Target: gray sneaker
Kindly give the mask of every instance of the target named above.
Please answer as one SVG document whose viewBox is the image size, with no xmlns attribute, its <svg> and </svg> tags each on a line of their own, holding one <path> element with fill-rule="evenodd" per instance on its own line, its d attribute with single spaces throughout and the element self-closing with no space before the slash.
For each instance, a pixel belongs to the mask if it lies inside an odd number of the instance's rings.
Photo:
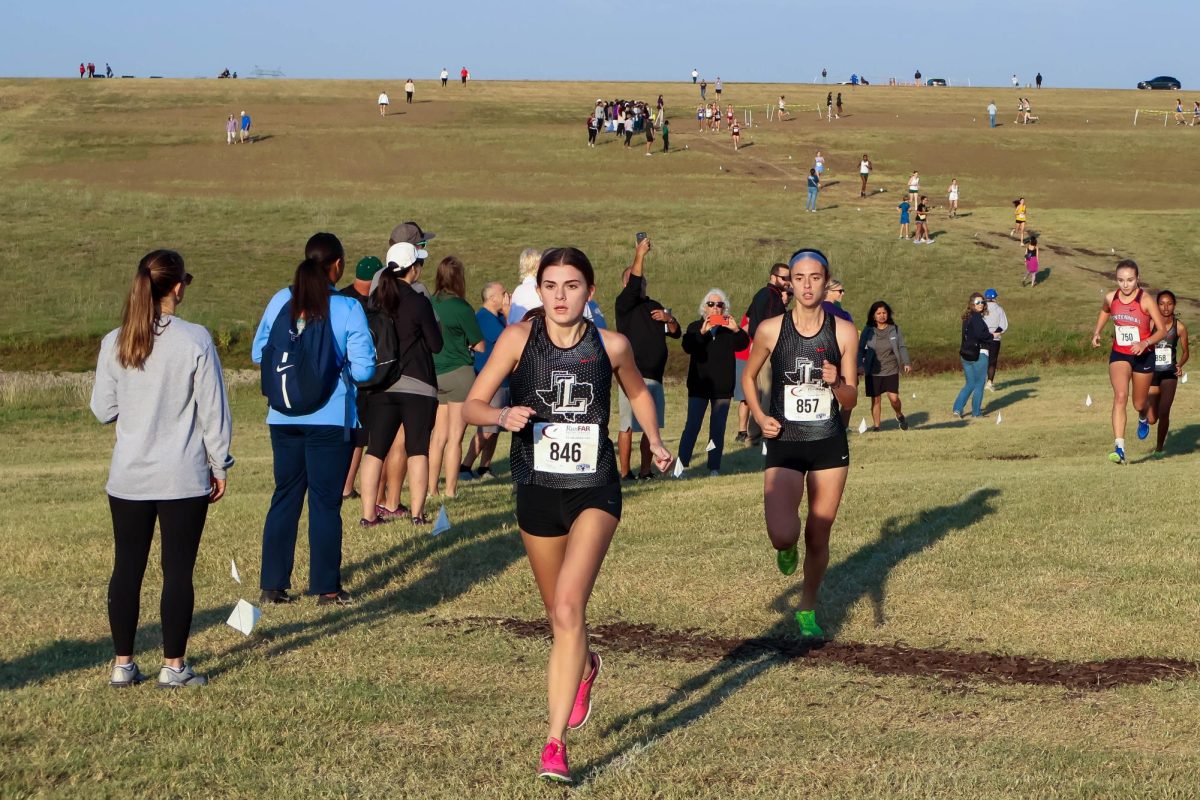
<svg viewBox="0 0 1200 800">
<path fill-rule="evenodd" d="M 165 665 L 160 669 L 157 684 L 157 688 L 172 689 L 196 687 L 206 685 L 208 679 L 194 672 L 190 665 L 185 664 L 178 670 Z"/>
<path fill-rule="evenodd" d="M 116 688 L 124 688 L 137 685 L 148 679 L 140 670 L 134 661 L 129 664 L 125 665 L 118 665 L 114 664 L 110 677 L 109 686 Z"/>
</svg>

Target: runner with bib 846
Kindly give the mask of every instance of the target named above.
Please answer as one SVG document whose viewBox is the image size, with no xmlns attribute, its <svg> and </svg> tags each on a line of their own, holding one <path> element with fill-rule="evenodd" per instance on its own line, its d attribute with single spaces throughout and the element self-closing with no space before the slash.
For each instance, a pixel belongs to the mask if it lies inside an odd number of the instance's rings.
<svg viewBox="0 0 1200 800">
<path fill-rule="evenodd" d="M 602 666 L 600 656 L 589 651 L 585 612 L 591 592 L 622 512 L 621 486 L 609 431 L 611 378 L 616 377 L 649 441 L 655 464 L 664 472 L 674 459 L 659 437 L 655 403 L 636 367 L 629 341 L 619 333 L 599 329 L 582 315 L 595 287 L 593 267 L 582 251 L 571 247 L 550 249 L 542 257 L 536 274 L 537 290 L 544 305 L 504 331 L 469 393 L 462 416 L 471 425 L 496 425 L 513 433 L 511 467 L 516 490 L 517 518 L 521 536 L 554 634 L 548 669 L 549 731 L 538 769 L 540 777 L 570 783 L 564 740 L 567 730 L 581 727 L 590 716 L 592 686 Z M 489 402 L 506 377 L 510 382 L 512 406 L 496 410 Z"/>
</svg>

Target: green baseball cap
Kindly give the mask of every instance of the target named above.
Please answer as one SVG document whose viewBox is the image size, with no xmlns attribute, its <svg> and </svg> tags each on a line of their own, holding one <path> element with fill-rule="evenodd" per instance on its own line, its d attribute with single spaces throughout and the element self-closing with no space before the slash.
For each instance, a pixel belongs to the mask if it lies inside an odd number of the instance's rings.
<svg viewBox="0 0 1200 800">
<path fill-rule="evenodd" d="M 370 281 L 384 266 L 380 259 L 375 256 L 366 256 L 357 263 L 355 275 L 358 280 Z"/>
</svg>

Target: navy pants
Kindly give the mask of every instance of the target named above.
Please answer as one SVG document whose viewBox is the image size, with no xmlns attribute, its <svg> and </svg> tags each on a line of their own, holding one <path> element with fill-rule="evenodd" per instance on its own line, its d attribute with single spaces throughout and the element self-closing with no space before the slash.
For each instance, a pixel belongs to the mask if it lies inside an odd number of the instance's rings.
<svg viewBox="0 0 1200 800">
<path fill-rule="evenodd" d="M 274 462 L 275 487 L 263 532 L 261 586 L 262 590 L 286 590 L 291 588 L 291 578 L 299 520 L 306 492 L 308 497 L 310 563 L 309 594 L 330 594 L 341 590 L 340 574 L 342 531 L 341 509 L 342 489 L 352 456 L 353 443 L 344 441 L 342 426 L 321 425 L 277 425 L 269 425 Z"/>
<path fill-rule="evenodd" d="M 705 413 L 711 404 L 710 423 L 710 438 L 716 448 L 707 453 L 707 466 L 709 470 L 719 470 L 721 462 L 727 418 L 731 401 L 727 398 L 723 399 L 712 399 L 696 396 L 689 396 L 685 426 L 679 442 L 679 458 L 685 467 L 690 466 L 692 454 L 701 428 Z"/>
</svg>

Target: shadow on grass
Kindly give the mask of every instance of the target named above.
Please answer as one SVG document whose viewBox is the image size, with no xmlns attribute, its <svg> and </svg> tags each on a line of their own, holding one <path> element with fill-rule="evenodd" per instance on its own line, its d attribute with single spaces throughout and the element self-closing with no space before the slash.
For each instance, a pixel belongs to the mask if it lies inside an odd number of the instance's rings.
<svg viewBox="0 0 1200 800">
<path fill-rule="evenodd" d="M 504 510 L 462 523 L 437 538 L 415 530 L 404 521 L 384 527 L 388 533 L 399 532 L 404 538 L 386 550 L 343 567 L 343 581 L 359 600 L 353 606 L 331 607 L 315 619 L 309 616 L 285 621 L 316 601 L 305 596 L 292 606 L 276 606 L 266 609 L 263 616 L 272 623 L 228 648 L 203 657 L 204 669 L 211 678 L 237 668 L 251 658 L 275 657 L 353 628 L 383 623 L 391 614 L 418 614 L 467 592 L 472 586 L 500 573 L 524 555 L 511 509 L 505 504 Z M 59 639 L 23 656 L 0 662 L 0 689 L 13 689 L 79 670 L 99 670 L 113 659 L 112 639 L 106 636 L 98 639 Z M 232 601 L 194 612 L 191 635 L 224 624 L 232 608 Z M 139 626 L 135 641 L 156 646 L 163 638 L 158 621 Z M 390 584 L 417 570 L 424 573 L 413 582 L 389 588 Z M 157 619 L 157 608 L 143 609 Z M 361 575 L 356 584 L 350 580 Z"/>
<path fill-rule="evenodd" d="M 1046 268 L 1038 271 L 1035 276 L 1035 283 L 1039 285 L 1045 282 L 1050 276 L 1052 271 L 1051 268 Z"/>
<path fill-rule="evenodd" d="M 1040 376 L 1024 376 L 1024 377 L 1007 380 L 1001 383 L 994 384 L 997 390 L 1009 389 L 1015 387 L 1040 382 Z"/>
<path fill-rule="evenodd" d="M 1035 389 L 1021 388 L 990 399 L 985 398 L 985 411 L 990 414 L 1000 411 L 1038 394 Z"/>
<path fill-rule="evenodd" d="M 1194 454 L 1200 441 L 1200 424 L 1191 424 L 1175 431 L 1170 431 L 1164 445 L 1164 451 L 1165 457 L 1170 457 Z"/>
<path fill-rule="evenodd" d="M 615 735 L 642 719 L 648 720 L 649 732 L 635 740 L 619 746 L 582 767 L 587 782 L 635 752 L 650 746 L 658 739 L 697 720 L 718 708 L 724 701 L 771 668 L 795 657 L 789 653 L 800 641 L 791 615 L 803 584 L 798 582 L 778 596 L 771 607 L 782 616 L 773 625 L 729 652 L 712 667 L 686 681 L 663 700 L 619 717 L 601 732 L 604 737 Z M 854 605 L 864 598 L 871 601 L 877 626 L 883 624 L 887 581 L 891 572 L 905 560 L 936 544 L 952 532 L 968 529 L 997 510 L 992 503 L 1002 492 L 986 486 L 951 504 L 930 508 L 914 515 L 894 516 L 885 521 L 878 537 L 830 569 L 824 581 L 820 618 L 828 634 L 837 634 Z"/>
</svg>

